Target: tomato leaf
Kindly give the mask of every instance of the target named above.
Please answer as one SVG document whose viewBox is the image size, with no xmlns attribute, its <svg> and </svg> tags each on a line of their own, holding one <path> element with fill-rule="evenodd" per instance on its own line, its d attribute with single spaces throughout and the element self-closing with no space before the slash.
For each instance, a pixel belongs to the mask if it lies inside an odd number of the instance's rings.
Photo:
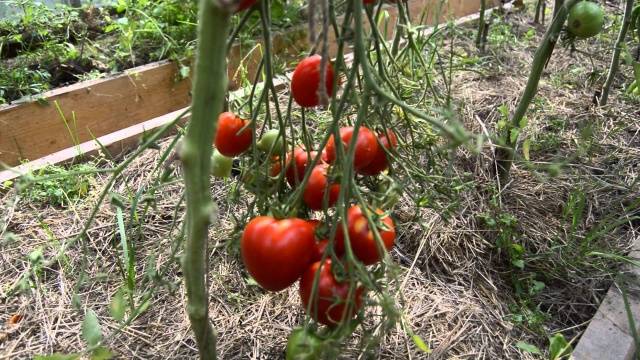
<svg viewBox="0 0 640 360">
<path fill-rule="evenodd" d="M 421 338 L 421 337 L 415 334 L 413 336 L 412 334 L 412 339 L 415 345 L 422 351 L 426 353 L 431 353 L 431 350 Z"/>
<path fill-rule="evenodd" d="M 90 346 L 95 346 L 101 342 L 102 338 L 102 333 L 99 321 L 96 314 L 90 309 L 86 314 L 81 327 L 82 332 L 82 336 L 86 343 Z"/>
<path fill-rule="evenodd" d="M 81 354 L 71 354 L 53 353 L 55 354 L 45 355 L 38 355 L 34 356 L 34 360 L 74 360 L 79 358 Z"/>
<path fill-rule="evenodd" d="M 534 345 L 521 341 L 519 341 L 514 345 L 518 348 L 526 352 L 533 354 L 541 355 L 542 354 L 539 348 Z"/>
<path fill-rule="evenodd" d="M 562 334 L 558 333 L 549 338 L 550 343 L 549 350 L 549 360 L 557 360 L 564 356 L 568 355 L 572 351 L 571 346 L 566 340 Z"/>
<path fill-rule="evenodd" d="M 97 348 L 92 352 L 92 353 L 90 357 L 91 360 L 107 360 L 111 359 L 115 356 L 114 355 L 108 348 L 102 346 Z"/>
<path fill-rule="evenodd" d="M 119 322 L 123 320 L 125 313 L 125 303 L 123 291 L 121 287 L 114 295 L 111 300 L 109 307 L 110 313 L 113 318 Z"/>
</svg>

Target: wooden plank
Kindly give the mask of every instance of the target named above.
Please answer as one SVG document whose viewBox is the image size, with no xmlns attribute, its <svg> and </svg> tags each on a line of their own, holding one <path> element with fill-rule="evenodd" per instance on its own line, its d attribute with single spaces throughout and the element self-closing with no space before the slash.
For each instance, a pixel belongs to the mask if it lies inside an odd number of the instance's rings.
<svg viewBox="0 0 640 360">
<path fill-rule="evenodd" d="M 117 131 L 100 137 L 95 140 L 85 142 L 76 146 L 59 151 L 25 164 L 14 167 L 8 170 L 0 171 L 0 183 L 16 178 L 31 171 L 35 171 L 43 168 L 47 166 L 89 158 L 101 152 L 101 145 L 105 147 L 111 154 L 120 154 L 124 151 L 133 148 L 137 145 L 142 134 L 146 132 L 151 132 L 175 120 L 175 119 L 188 108 L 184 108 Z M 180 123 L 184 124 L 190 117 L 186 116 L 181 119 Z"/>
<path fill-rule="evenodd" d="M 169 62 L 161 62 L 138 67 L 112 78 L 83 82 L 42 94 L 49 104 L 43 105 L 36 102 L 14 105 L 0 109 L 0 161 L 14 166 L 24 159 L 36 159 L 58 151 L 92 139 L 187 106 L 190 102 L 190 81 L 186 80 L 176 82 L 176 65 Z M 69 129 L 59 114 L 54 102 L 58 103 L 68 122 Z M 75 114 L 75 124 L 72 122 Z M 72 140 L 71 133 L 76 140 Z"/>
</svg>

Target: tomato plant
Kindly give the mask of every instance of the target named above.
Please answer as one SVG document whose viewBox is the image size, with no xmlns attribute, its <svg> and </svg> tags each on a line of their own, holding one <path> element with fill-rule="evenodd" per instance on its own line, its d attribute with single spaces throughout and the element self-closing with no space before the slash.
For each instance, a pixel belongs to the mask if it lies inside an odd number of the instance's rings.
<svg viewBox="0 0 640 360">
<path fill-rule="evenodd" d="M 321 359 L 320 355 L 322 352 L 323 340 L 311 331 L 303 328 L 298 328 L 293 330 L 288 339 L 286 350 L 286 360 L 312 360 Z"/>
<path fill-rule="evenodd" d="M 348 319 L 352 318 L 362 305 L 362 294 L 363 290 L 361 287 L 350 292 L 350 285 L 346 282 L 339 282 L 334 276 L 331 269 L 331 260 L 326 260 L 322 265 L 319 261 L 312 264 L 300 278 L 300 287 L 299 292 L 304 308 L 312 318 L 322 324 L 330 326 L 335 326 Z M 318 280 L 313 299 L 311 298 L 316 276 L 318 272 Z"/>
<path fill-rule="evenodd" d="M 322 210 L 325 203 L 325 196 L 327 207 L 332 207 L 335 203 L 337 201 L 340 190 L 340 184 L 330 183 L 327 174 L 328 168 L 328 164 L 321 164 L 314 167 L 311 172 L 303 193 L 303 199 L 306 205 L 312 210 Z"/>
<path fill-rule="evenodd" d="M 389 165 L 389 161 L 386 153 L 384 149 L 388 150 L 397 147 L 398 143 L 397 136 L 392 130 L 388 130 L 386 134 L 378 134 L 378 140 L 382 146 L 378 146 L 377 150 L 373 159 L 368 165 L 363 168 L 359 170 L 359 173 L 366 175 L 376 175 L 387 169 Z"/>
<path fill-rule="evenodd" d="M 232 167 L 233 163 L 233 159 L 222 154 L 216 149 L 215 149 L 212 155 L 211 164 L 211 172 L 213 176 L 222 178 L 226 178 L 231 176 Z"/>
<path fill-rule="evenodd" d="M 365 127 L 361 127 L 358 132 L 355 147 L 353 166 L 356 171 L 358 171 L 364 168 L 372 162 L 376 156 L 379 146 L 376 137 L 372 131 Z M 336 159 L 336 147 L 334 137 L 332 134 L 327 144 L 324 154 L 324 159 L 329 163 L 333 163 Z M 340 137 L 347 152 L 348 150 L 348 145 L 353 135 L 354 129 L 353 127 L 344 127 L 340 129 Z"/>
<path fill-rule="evenodd" d="M 260 286 L 268 290 L 277 291 L 284 289 L 294 283 L 309 265 L 315 247 L 314 232 L 314 227 L 306 221 L 296 218 L 277 220 L 268 216 L 260 216 L 251 220 L 246 226 L 241 239 L 241 252 L 243 261 L 247 270 Z"/>
<path fill-rule="evenodd" d="M 378 244 L 369 223 L 360 206 L 354 204 L 347 212 L 347 224 L 350 244 L 355 256 L 366 265 L 372 265 L 381 260 L 383 254 L 379 251 Z M 395 240 L 395 226 L 393 220 L 380 209 L 376 209 L 375 214 L 371 214 L 373 218 L 385 249 L 388 251 L 393 247 Z M 336 240 L 336 247 L 343 251 L 344 247 L 344 242 L 341 235 L 337 235 Z"/>
<path fill-rule="evenodd" d="M 579 38 L 587 38 L 592 37 L 601 32 L 604 24 L 604 13 L 600 5 L 590 1 L 582 1 L 571 7 L 568 18 L 568 28 L 569 32 Z"/>
<path fill-rule="evenodd" d="M 218 128 L 215 137 L 215 146 L 221 154 L 231 157 L 236 156 L 244 152 L 251 146 L 252 138 L 252 132 L 248 125 L 248 121 L 242 119 L 230 112 L 222 112 L 218 118 Z"/>
<path fill-rule="evenodd" d="M 303 107 L 312 107 L 317 106 L 321 103 L 318 94 L 320 79 L 320 69 L 322 58 L 320 55 L 313 55 L 302 60 L 296 67 L 293 74 L 291 82 L 291 92 L 293 97 L 297 104 Z M 332 97 L 334 72 L 332 66 L 328 61 L 325 73 L 325 80 L 326 92 L 328 97 Z"/>
</svg>

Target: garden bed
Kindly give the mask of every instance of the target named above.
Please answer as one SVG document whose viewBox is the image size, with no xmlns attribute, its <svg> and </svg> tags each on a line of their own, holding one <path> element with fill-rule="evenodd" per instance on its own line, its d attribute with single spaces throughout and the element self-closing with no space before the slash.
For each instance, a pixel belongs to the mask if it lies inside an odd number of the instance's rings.
<svg viewBox="0 0 640 360">
<path fill-rule="evenodd" d="M 411 158 L 417 166 L 433 170 L 433 176 L 419 180 L 426 198 L 441 206 L 416 208 L 411 196 L 405 195 L 393 212 L 398 231 L 397 245 L 391 255 L 400 268 L 390 284 L 411 328 L 432 348 L 432 358 L 539 359 L 526 344 L 546 351 L 548 335 L 559 333 L 575 342 L 583 332 L 619 271 L 619 263 L 612 257 L 626 254 L 637 235 L 637 221 L 616 222 L 630 216 L 625 209 L 637 195 L 634 180 L 637 175 L 640 143 L 640 100 L 614 93 L 607 107 L 597 108 L 592 104 L 593 80 L 599 80 L 607 66 L 615 30 L 611 29 L 597 39 L 577 44 L 584 53 L 558 48 L 545 73 L 538 96 L 528 115 L 529 160 L 515 165 L 512 182 L 497 190 L 491 169 L 493 145 L 489 142 L 479 150 L 460 148 L 454 155 L 426 150 Z M 3 294 L 0 320 L 6 324 L 0 335 L 0 350 L 9 358 L 28 358 L 34 354 L 81 350 L 81 310 L 73 307 L 76 291 L 82 305 L 95 310 L 107 335 L 119 327 L 110 317 L 106 306 L 121 285 L 116 209 L 103 203 L 83 249 L 72 248 L 53 266 L 39 270 L 35 280 L 21 278 L 27 269 L 36 267 L 79 231 L 109 176 L 81 176 L 65 190 L 74 189 L 72 202 L 59 195 L 62 208 L 48 200 L 61 185 L 53 182 L 19 194 L 15 188 L 3 195 L 4 210 L 0 224 L 3 241 L 3 266 L 0 278 L 5 293 L 10 288 L 32 288 L 32 293 Z M 219 207 L 219 221 L 210 231 L 209 273 L 210 317 L 218 333 L 219 358 L 282 358 L 288 333 L 305 319 L 295 287 L 279 293 L 266 293 L 250 282 L 234 249 L 239 232 L 236 216 L 246 207 L 245 201 L 234 198 L 231 181 L 212 181 L 211 188 Z M 174 221 L 183 221 L 182 182 L 163 187 L 153 200 L 153 211 L 144 216 L 145 226 L 134 226 L 127 232 L 136 242 L 137 282 L 142 289 L 155 289 L 149 298 L 136 298 L 137 303 L 150 302 L 145 312 L 121 333 L 108 337 L 107 345 L 123 358 L 194 358 L 197 352 L 184 309 L 185 298 L 180 269 L 171 252 L 171 237 L 177 233 Z M 474 26 L 470 24 L 440 32 L 445 46 L 439 47 L 439 59 L 450 59 L 454 63 L 451 89 L 457 116 L 473 133 L 493 132 L 502 117 L 500 106 L 512 107 L 521 94 L 542 28 L 530 25 L 530 13 L 509 15 L 492 25 L 486 54 L 479 54 L 473 44 Z M 112 189 L 121 195 L 153 186 L 151 173 L 167 164 L 157 150 L 147 150 L 128 167 Z M 385 338 L 377 355 L 382 358 L 424 357 L 405 333 L 399 329 Z M 512 240 L 524 248 L 522 269 L 515 269 L 507 255 L 495 249 L 497 240 Z M 357 358 L 359 332 L 344 350 L 344 358 Z M 616 82 L 617 89 L 630 80 L 623 68 Z M 110 167 L 108 159 L 85 166 Z M 12 325 L 9 318 L 17 313 L 24 317 Z M 89 281 L 81 284 L 78 275 L 85 273 Z M 279 100 L 287 104 L 286 87 Z M 166 147 L 172 139 L 164 139 L 159 145 Z"/>
</svg>

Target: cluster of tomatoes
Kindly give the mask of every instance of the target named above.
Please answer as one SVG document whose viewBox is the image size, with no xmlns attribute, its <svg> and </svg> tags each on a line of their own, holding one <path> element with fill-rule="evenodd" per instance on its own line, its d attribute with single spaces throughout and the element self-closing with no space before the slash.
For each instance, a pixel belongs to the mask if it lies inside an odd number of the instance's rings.
<svg viewBox="0 0 640 360">
<path fill-rule="evenodd" d="M 346 235 L 342 226 L 338 226 L 330 242 L 328 235 L 330 226 L 319 221 L 296 218 L 277 219 L 271 216 L 259 216 L 250 220 L 244 230 L 241 240 L 241 253 L 246 269 L 259 285 L 268 291 L 280 291 L 299 281 L 299 292 L 303 306 L 310 316 L 320 323 L 333 326 L 353 316 L 361 308 L 363 288 L 334 276 L 335 261 L 344 262 L 347 243 L 354 257 L 364 265 L 377 264 L 395 243 L 395 227 L 392 218 L 382 210 L 353 205 L 346 212 Z M 313 168 L 308 169 L 318 156 L 318 152 L 298 146 L 285 156 L 284 169 L 277 165 L 270 169 L 270 176 L 279 176 L 282 172 L 292 190 L 303 185 L 302 200 L 309 210 L 320 210 L 333 207 L 337 201 L 342 186 L 328 175 L 338 156 L 337 142 L 332 134 Z M 361 125 L 357 130 L 353 127 L 344 127 L 339 129 L 340 140 L 347 154 L 353 142 L 353 169 L 356 173 L 367 176 L 375 176 L 389 167 L 388 153 L 399 144 L 396 134 L 391 129 L 377 133 Z M 253 131 L 250 121 L 242 119 L 231 112 L 225 112 L 219 115 L 216 135 L 214 141 L 215 149 L 212 160 L 212 172 L 215 176 L 228 177 L 231 171 L 232 157 L 240 155 L 249 149 L 253 141 Z M 291 81 L 291 95 L 298 105 L 305 107 L 319 106 L 320 69 L 322 58 L 316 54 L 302 60 L 296 68 Z M 266 131 L 256 145 L 259 150 L 277 157 L 285 155 L 284 138 L 278 129 Z M 331 64 L 327 63 L 325 83 L 327 96 L 332 96 L 334 74 Z"/>
</svg>

